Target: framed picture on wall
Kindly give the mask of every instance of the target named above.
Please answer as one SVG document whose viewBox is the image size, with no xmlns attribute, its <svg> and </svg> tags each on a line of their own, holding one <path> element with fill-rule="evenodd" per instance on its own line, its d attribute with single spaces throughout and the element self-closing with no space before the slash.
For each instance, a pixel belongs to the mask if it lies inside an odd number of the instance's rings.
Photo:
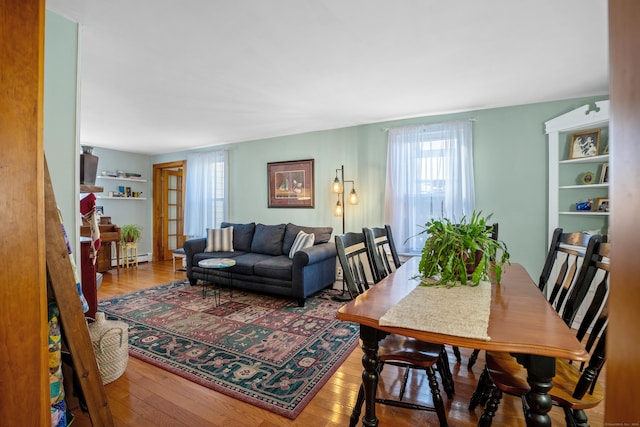
<svg viewBox="0 0 640 427">
<path fill-rule="evenodd" d="M 571 135 L 571 139 L 569 159 L 574 159 L 597 156 L 599 152 L 600 138 L 600 129 L 583 132 L 575 133 Z"/>
<path fill-rule="evenodd" d="M 308 159 L 304 160 L 288 161 L 267 163 L 268 185 L 268 208 L 314 208 L 315 204 L 314 189 L 314 159 Z"/>
</svg>

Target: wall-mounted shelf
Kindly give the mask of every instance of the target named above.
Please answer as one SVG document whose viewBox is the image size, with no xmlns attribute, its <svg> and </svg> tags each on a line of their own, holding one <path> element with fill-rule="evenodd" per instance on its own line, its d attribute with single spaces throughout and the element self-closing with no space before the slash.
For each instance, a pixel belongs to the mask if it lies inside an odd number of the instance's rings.
<svg viewBox="0 0 640 427">
<path fill-rule="evenodd" d="M 143 197 L 119 197 L 101 196 L 96 196 L 97 199 L 102 199 L 121 200 L 147 200 L 147 198 Z"/>
<path fill-rule="evenodd" d="M 96 179 L 103 179 L 121 181 L 144 182 L 143 183 L 147 182 L 147 180 L 146 179 L 136 178 L 114 177 L 106 176 L 97 176 Z"/>
</svg>

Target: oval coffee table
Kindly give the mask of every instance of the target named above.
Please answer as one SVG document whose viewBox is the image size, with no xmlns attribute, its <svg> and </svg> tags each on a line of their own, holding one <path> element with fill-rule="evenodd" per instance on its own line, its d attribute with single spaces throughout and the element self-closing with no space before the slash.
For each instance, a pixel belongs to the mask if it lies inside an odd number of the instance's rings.
<svg viewBox="0 0 640 427">
<path fill-rule="evenodd" d="M 214 299 L 216 306 L 220 305 L 220 294 L 221 284 L 216 284 L 213 278 L 216 276 L 207 272 L 214 269 L 223 270 L 235 265 L 236 261 L 229 258 L 209 258 L 198 262 L 198 266 L 205 269 L 205 280 L 203 280 L 203 299 L 206 294 L 205 290 L 207 282 L 213 284 Z M 229 286 L 231 289 L 231 272 L 227 269 Z"/>
</svg>

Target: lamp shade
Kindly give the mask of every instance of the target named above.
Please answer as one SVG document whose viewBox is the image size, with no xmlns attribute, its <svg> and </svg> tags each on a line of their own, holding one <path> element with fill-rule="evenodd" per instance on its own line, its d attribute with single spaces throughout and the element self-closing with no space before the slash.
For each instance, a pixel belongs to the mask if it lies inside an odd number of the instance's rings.
<svg viewBox="0 0 640 427">
<path fill-rule="evenodd" d="M 337 193 L 339 193 L 338 194 L 343 192 L 343 186 L 338 177 L 336 176 L 332 184 L 331 188 L 332 192 Z"/>
<path fill-rule="evenodd" d="M 340 200 L 338 200 L 335 207 L 334 211 L 334 215 L 337 216 L 342 216 L 343 214 L 343 208 L 341 203 Z"/>
<path fill-rule="evenodd" d="M 352 189 L 349 195 L 349 203 L 353 205 L 357 205 L 359 203 L 359 199 L 355 189 Z"/>
</svg>

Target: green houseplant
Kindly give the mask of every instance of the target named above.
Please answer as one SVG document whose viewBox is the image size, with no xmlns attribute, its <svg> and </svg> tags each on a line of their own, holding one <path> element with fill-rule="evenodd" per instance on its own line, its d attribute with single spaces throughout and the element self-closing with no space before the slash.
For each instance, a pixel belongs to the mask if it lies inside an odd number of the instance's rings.
<svg viewBox="0 0 640 427">
<path fill-rule="evenodd" d="M 121 238 L 121 242 L 124 243 L 137 242 L 141 237 L 143 228 L 139 225 L 135 224 L 128 224 L 121 227 L 120 230 Z"/>
<path fill-rule="evenodd" d="M 463 217 L 458 223 L 454 223 L 447 219 L 433 219 L 425 224 L 425 228 L 420 234 L 426 233 L 428 236 L 423 249 L 419 266 L 419 271 L 424 278 L 436 278 L 435 282 L 422 282 L 423 285 L 443 285 L 451 287 L 455 286 L 458 282 L 463 285 L 477 286 L 481 280 L 489 280 L 491 274 L 499 283 L 502 272 L 502 265 L 509 260 L 509 253 L 505 243 L 491 237 L 492 228 L 486 221 L 493 215 L 483 216 L 481 212 L 474 211 L 469 219 Z"/>
</svg>

